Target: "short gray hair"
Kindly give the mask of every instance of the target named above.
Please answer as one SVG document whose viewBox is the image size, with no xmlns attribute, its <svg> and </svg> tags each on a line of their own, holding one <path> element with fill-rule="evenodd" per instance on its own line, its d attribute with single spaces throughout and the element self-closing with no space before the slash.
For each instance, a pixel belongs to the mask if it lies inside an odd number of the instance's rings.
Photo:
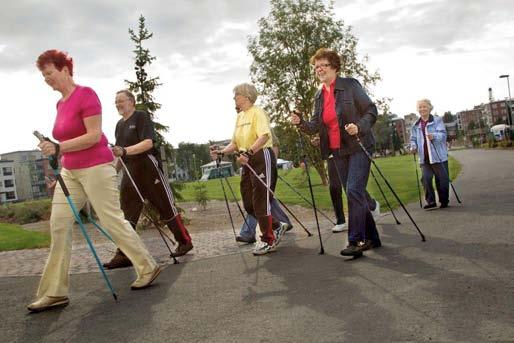
<svg viewBox="0 0 514 343">
<path fill-rule="evenodd" d="M 243 84 L 236 85 L 233 90 L 235 96 L 236 95 L 241 95 L 249 99 L 249 100 L 252 104 L 256 101 L 258 94 L 256 87 L 254 85 L 247 83 L 241 83 Z"/>
<path fill-rule="evenodd" d="M 430 110 L 433 110 L 433 106 L 430 100 L 426 98 L 422 98 L 424 99 L 421 99 L 417 101 L 417 105 L 422 102 L 426 103 L 430 108 Z"/>
<path fill-rule="evenodd" d="M 123 94 L 127 96 L 133 103 L 134 107 L 136 105 L 136 101 L 135 97 L 132 92 L 127 89 L 123 89 L 116 92 L 116 97 L 119 94 Z"/>
</svg>

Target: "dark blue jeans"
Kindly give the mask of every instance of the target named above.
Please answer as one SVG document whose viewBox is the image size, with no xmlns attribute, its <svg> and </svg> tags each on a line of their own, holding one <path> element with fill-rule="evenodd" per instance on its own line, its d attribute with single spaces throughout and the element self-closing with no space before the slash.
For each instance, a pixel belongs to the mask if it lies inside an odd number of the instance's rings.
<svg viewBox="0 0 514 343">
<path fill-rule="evenodd" d="M 434 190 L 432 180 L 435 175 L 435 181 L 440 203 L 447 205 L 449 201 L 449 187 L 448 166 L 448 161 L 444 161 L 446 162 L 430 164 L 428 163 L 421 164 L 422 176 L 422 182 L 425 192 L 425 199 L 428 204 L 435 204 L 436 202 Z"/>
<path fill-rule="evenodd" d="M 327 165 L 329 180 L 329 189 L 332 203 L 337 222 L 337 224 L 342 224 L 346 222 L 343 210 L 343 206 L 341 177 L 342 173 L 343 163 L 338 150 L 332 150 L 331 158 L 330 156 L 327 161 Z M 365 193 L 368 204 L 369 210 L 374 211 L 376 207 L 376 203 L 374 199 L 370 196 L 367 190 Z"/>
<path fill-rule="evenodd" d="M 366 188 L 370 171 L 371 162 L 363 151 L 359 151 L 350 155 L 343 155 L 340 157 L 341 165 L 340 174 L 347 197 L 348 201 L 348 215 L 349 219 L 348 228 L 348 241 L 355 243 L 359 241 L 370 240 L 376 243 L 380 243 L 380 238 L 372 215 L 370 211 L 368 198 Z"/>
</svg>

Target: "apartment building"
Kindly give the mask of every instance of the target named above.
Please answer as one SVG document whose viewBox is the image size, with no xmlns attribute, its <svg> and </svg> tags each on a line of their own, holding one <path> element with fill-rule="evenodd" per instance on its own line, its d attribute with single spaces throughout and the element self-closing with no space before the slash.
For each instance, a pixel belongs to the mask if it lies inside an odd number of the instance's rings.
<svg viewBox="0 0 514 343">
<path fill-rule="evenodd" d="M 0 203 L 12 202 L 18 200 L 16 189 L 16 182 L 14 172 L 14 162 L 11 160 L 0 160 Z"/>
<path fill-rule="evenodd" d="M 53 174 L 51 170 L 47 159 L 43 157 L 39 150 L 28 150 L 24 151 L 17 151 L 5 153 L 0 155 L 0 161 L 10 160 L 12 164 L 16 190 L 17 200 L 22 201 L 42 198 L 50 196 L 49 191 L 46 186 L 45 177 Z"/>
</svg>

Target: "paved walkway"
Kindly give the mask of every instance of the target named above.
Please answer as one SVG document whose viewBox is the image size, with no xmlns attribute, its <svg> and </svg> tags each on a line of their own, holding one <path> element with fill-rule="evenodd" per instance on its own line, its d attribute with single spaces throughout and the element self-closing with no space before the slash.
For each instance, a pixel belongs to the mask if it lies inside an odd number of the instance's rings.
<svg viewBox="0 0 514 343">
<path fill-rule="evenodd" d="M 514 341 L 514 236 L 512 232 L 514 218 L 514 151 L 465 150 L 452 153 L 463 165 L 463 171 L 454 184 L 464 204 L 457 204 L 452 195 L 450 209 L 425 212 L 415 202 L 407 207 L 428 239 L 423 243 L 405 215 L 398 210 L 400 225 L 395 225 L 392 217 L 385 217 L 380 224 L 383 247 L 366 253 L 364 258 L 349 262 L 338 254 L 344 243 L 344 235 L 324 234 L 325 254 L 320 256 L 318 237 L 303 239 L 288 238 L 276 253 L 254 258 L 249 252 L 227 254 L 226 250 L 235 248 L 230 231 L 210 235 L 227 235 L 223 238 L 198 235 L 195 239 L 201 245 L 211 239 L 222 252 L 189 257 L 195 261 L 167 266 L 151 288 L 136 292 L 128 289 L 135 276 L 131 268 L 109 272 L 120 301 L 115 303 L 97 272 L 76 274 L 71 279 L 71 303 L 67 308 L 28 316 L 25 306 L 32 300 L 39 280 L 38 276 L 0 277 L 0 329 L 3 342 L 206 342 L 481 342 Z M 211 248 L 200 246 L 198 253 Z M 300 231 L 296 238 L 304 237 Z"/>
<path fill-rule="evenodd" d="M 251 251 L 253 245 L 235 243 L 233 231 L 229 229 L 221 231 L 202 232 L 191 235 L 195 248 L 185 256 L 178 258 L 179 262 L 188 262 L 203 259 Z M 44 249 L 35 249 L 0 252 L 0 277 L 11 276 L 24 276 L 41 275 L 50 249 Z M 96 262 L 84 240 L 83 244 L 75 242 L 73 246 L 70 270 L 71 274 L 94 272 L 98 270 Z M 172 264 L 173 260 L 169 256 L 169 252 L 155 229 L 143 233 L 143 241 L 158 263 L 163 264 Z M 108 262 L 116 250 L 116 246 L 105 239 L 101 239 L 102 243 L 96 243 L 95 248 L 102 262 Z M 293 230 L 284 237 L 283 243 L 287 244 L 299 239 L 306 237 L 305 233 Z M 92 225 L 88 225 L 88 232 L 95 231 Z M 315 226 L 313 222 L 305 222 L 310 228 Z M 324 231 L 329 231 L 330 226 L 326 223 Z M 169 243 L 172 250 L 176 248 Z M 73 230 L 81 230 L 76 226 Z"/>
</svg>

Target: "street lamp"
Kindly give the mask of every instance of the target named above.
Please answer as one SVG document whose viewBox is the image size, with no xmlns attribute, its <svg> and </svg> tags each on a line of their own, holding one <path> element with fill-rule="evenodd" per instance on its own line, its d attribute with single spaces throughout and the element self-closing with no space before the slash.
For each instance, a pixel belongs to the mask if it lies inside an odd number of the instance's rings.
<svg viewBox="0 0 514 343">
<path fill-rule="evenodd" d="M 507 79 L 508 91 L 509 97 L 507 113 L 507 122 L 509 126 L 509 130 L 511 125 L 512 125 L 510 115 L 512 112 L 511 101 L 510 84 L 509 79 L 509 75 L 507 74 L 503 74 L 505 75 L 500 75 L 499 78 L 505 78 Z M 510 112 L 509 110 L 510 108 Z"/>
</svg>

